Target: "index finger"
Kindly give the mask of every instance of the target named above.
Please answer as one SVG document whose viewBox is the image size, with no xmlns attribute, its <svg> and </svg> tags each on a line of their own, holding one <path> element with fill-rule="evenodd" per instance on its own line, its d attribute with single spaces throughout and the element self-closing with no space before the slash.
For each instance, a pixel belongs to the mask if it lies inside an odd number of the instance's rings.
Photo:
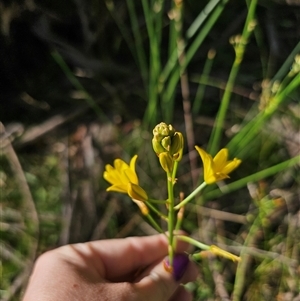
<svg viewBox="0 0 300 301">
<path fill-rule="evenodd" d="M 115 281 L 123 276 L 127 276 L 129 274 L 144 268 L 164 258 L 168 253 L 168 240 L 165 234 L 159 234 L 157 235 L 142 237 L 131 237 L 123 239 L 114 239 L 94 241 L 82 244 L 76 244 L 72 245 L 73 249 L 80 253 L 80 256 L 84 256 L 84 259 L 89 261 L 92 266 L 96 269 L 99 274 L 99 276 L 111 281 Z M 177 247 L 177 252 L 183 252 L 187 250 L 188 244 L 178 240 Z"/>
</svg>

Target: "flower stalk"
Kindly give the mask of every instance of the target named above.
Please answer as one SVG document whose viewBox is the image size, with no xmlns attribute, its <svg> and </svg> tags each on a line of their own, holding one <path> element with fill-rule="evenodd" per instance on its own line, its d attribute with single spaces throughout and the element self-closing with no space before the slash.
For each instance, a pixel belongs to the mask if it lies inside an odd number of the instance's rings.
<svg viewBox="0 0 300 301">
<path fill-rule="evenodd" d="M 175 231 L 177 231 L 181 229 L 181 226 L 183 221 L 184 213 L 185 209 L 183 205 L 178 211 L 177 214 L 177 219 L 175 227 Z M 180 193 L 180 200 L 182 201 L 184 198 L 184 194 L 182 193 Z"/>
<path fill-rule="evenodd" d="M 153 213 L 167 223 L 168 235 L 168 264 L 164 267 L 171 273 L 173 273 L 173 268 L 174 260 L 178 254 L 175 253 L 177 239 L 187 242 L 203 251 L 192 255 L 192 258 L 199 259 L 206 252 L 235 261 L 239 261 L 239 257 L 219 248 L 214 245 L 210 246 L 184 235 L 177 235 L 184 220 L 184 206 L 194 199 L 206 186 L 228 178 L 230 173 L 240 165 L 241 160 L 236 158 L 232 160 L 228 160 L 228 150 L 224 148 L 219 151 L 215 157 L 213 157 L 200 147 L 195 146 L 203 162 L 203 175 L 204 181 L 184 199 L 184 193 L 180 193 L 179 199 L 179 203 L 175 202 L 174 188 L 177 182 L 176 176 L 179 163 L 183 155 L 184 142 L 182 133 L 175 130 L 173 126 L 165 123 L 160 123 L 154 128 L 153 133 L 152 146 L 158 158 L 160 164 L 166 175 L 167 189 L 167 200 L 157 200 L 149 198 L 147 192 L 140 186 L 138 176 L 135 170 L 135 166 L 137 159 L 137 155 L 133 156 L 129 164 L 120 159 L 116 159 L 113 165 L 106 165 L 105 170 L 103 175 L 106 181 L 112 184 L 106 190 L 127 194 L 138 207 L 153 228 L 160 233 L 164 233 L 162 228 L 150 214 Z M 158 209 L 160 205 L 165 205 L 168 211 L 167 215 Z"/>
<path fill-rule="evenodd" d="M 168 217 L 160 211 L 148 201 L 145 202 L 149 208 L 159 216 L 159 217 L 168 222 Z"/>
<path fill-rule="evenodd" d="M 189 202 L 198 194 L 208 185 L 206 184 L 208 183 L 204 182 L 202 184 L 197 187 L 194 191 L 187 196 L 184 200 L 174 207 L 175 210 L 180 210 L 178 209 L 182 208 Z"/>
<path fill-rule="evenodd" d="M 174 223 L 175 215 L 174 206 L 174 202 L 173 181 L 174 183 L 173 178 L 171 174 L 167 172 L 167 176 L 168 196 L 169 203 L 168 216 L 168 227 L 169 247 L 169 263 L 172 268 L 174 253 L 173 243 L 174 231 Z"/>
<path fill-rule="evenodd" d="M 164 231 L 162 229 L 153 218 L 150 214 L 146 214 L 148 215 L 145 215 L 147 219 L 148 219 L 150 223 L 153 227 L 154 229 L 160 233 L 164 233 Z"/>
</svg>

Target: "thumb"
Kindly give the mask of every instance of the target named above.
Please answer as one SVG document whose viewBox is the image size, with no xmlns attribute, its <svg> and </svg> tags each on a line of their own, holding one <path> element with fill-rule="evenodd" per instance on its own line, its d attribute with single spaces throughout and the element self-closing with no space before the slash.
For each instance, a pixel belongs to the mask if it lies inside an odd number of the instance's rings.
<svg viewBox="0 0 300 301">
<path fill-rule="evenodd" d="M 148 275 L 143 278 L 138 282 L 134 284 L 135 286 L 136 292 L 139 297 L 138 301 L 139 300 L 152 301 L 164 301 L 169 300 L 174 293 L 178 288 L 182 277 L 189 265 L 189 261 L 188 257 L 184 254 L 177 254 L 174 256 L 173 267 L 173 271 L 171 272 L 167 271 L 164 266 L 169 264 L 167 259 L 163 262 L 161 262 L 152 268 Z"/>
</svg>

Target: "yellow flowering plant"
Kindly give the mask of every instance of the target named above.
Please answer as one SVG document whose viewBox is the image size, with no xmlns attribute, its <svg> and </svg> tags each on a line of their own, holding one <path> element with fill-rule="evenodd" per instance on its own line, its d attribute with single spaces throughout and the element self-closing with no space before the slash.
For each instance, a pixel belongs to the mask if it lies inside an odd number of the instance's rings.
<svg viewBox="0 0 300 301">
<path fill-rule="evenodd" d="M 166 221 L 168 228 L 168 233 L 167 233 L 169 245 L 168 252 L 168 264 L 164 265 L 168 271 L 172 272 L 176 240 L 182 240 L 188 242 L 203 251 L 191 255 L 194 259 L 198 259 L 205 252 L 213 253 L 215 255 L 230 259 L 234 261 L 240 261 L 239 257 L 224 250 L 214 245 L 210 246 L 195 240 L 185 235 L 175 234 L 180 228 L 183 219 L 184 207 L 187 203 L 193 200 L 206 186 L 228 178 L 230 173 L 234 170 L 241 164 L 241 160 L 236 158 L 228 161 L 228 149 L 223 148 L 213 157 L 203 149 L 195 145 L 195 147 L 201 158 L 203 163 L 203 175 L 204 181 L 193 191 L 185 198 L 181 197 L 179 202 L 175 204 L 174 187 L 177 181 L 176 176 L 178 165 L 182 157 L 184 145 L 183 134 L 175 130 L 173 126 L 162 122 L 155 127 L 153 131 L 152 147 L 156 154 L 160 164 L 166 175 L 166 179 L 168 191 L 168 197 L 164 200 L 154 200 L 148 197 L 147 193 L 139 184 L 139 180 L 135 170 L 135 166 L 137 159 L 137 155 L 133 156 L 129 164 L 120 159 L 116 159 L 113 166 L 106 165 L 104 173 L 104 179 L 112 185 L 106 191 L 113 191 L 127 194 L 138 206 L 141 212 L 158 232 L 165 233 L 152 216 L 154 214 Z M 164 215 L 153 203 L 161 203 L 166 205 L 169 214 Z"/>
</svg>

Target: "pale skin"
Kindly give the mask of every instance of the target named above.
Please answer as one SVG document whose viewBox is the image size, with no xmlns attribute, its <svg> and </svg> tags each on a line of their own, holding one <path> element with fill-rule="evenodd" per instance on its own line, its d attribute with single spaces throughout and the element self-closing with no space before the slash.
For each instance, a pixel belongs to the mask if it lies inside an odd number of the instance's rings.
<svg viewBox="0 0 300 301">
<path fill-rule="evenodd" d="M 101 240 L 78 244 L 68 245 L 46 252 L 37 259 L 34 269 L 22 301 L 52 301 L 56 300 L 71 301 L 99 301 L 168 301 L 192 301 L 192 296 L 179 284 L 193 281 L 197 276 L 197 267 L 190 261 L 185 272 L 180 280 L 176 282 L 172 274 L 165 270 L 162 263 L 167 254 L 168 243 L 165 235 L 159 234 L 145 237 L 133 237 L 122 239 Z M 188 246 L 185 242 L 177 241 L 176 253 L 187 252 Z"/>
</svg>

